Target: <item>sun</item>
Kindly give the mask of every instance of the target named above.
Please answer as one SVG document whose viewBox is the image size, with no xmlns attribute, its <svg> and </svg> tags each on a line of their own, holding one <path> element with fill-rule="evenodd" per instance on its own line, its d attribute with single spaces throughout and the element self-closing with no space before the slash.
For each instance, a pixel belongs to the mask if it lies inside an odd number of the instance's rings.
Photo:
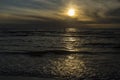
<svg viewBox="0 0 120 80">
<path fill-rule="evenodd" d="M 75 9 L 74 8 L 70 8 L 67 13 L 69 17 L 70 16 L 72 17 L 75 16 Z"/>
</svg>

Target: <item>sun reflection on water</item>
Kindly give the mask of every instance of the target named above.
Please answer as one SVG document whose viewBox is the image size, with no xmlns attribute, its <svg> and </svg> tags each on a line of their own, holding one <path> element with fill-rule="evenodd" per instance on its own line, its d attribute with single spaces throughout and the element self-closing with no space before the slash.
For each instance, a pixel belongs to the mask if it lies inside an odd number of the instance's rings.
<svg viewBox="0 0 120 80">
<path fill-rule="evenodd" d="M 78 43 L 79 38 L 74 36 L 77 35 L 77 31 L 79 31 L 75 28 L 66 28 L 66 30 L 65 31 L 67 35 L 70 35 L 67 37 L 63 37 L 63 42 L 65 42 L 64 48 L 65 47 L 67 51 L 79 51 L 78 48 L 75 47 L 78 46 L 79 42 Z"/>
<path fill-rule="evenodd" d="M 75 28 L 66 28 L 65 31 L 68 32 L 76 32 L 79 31 Z"/>
<path fill-rule="evenodd" d="M 55 75 L 59 75 L 67 77 L 72 76 L 78 77 L 82 76 L 82 74 L 86 71 L 86 67 L 85 62 L 79 54 L 75 54 L 76 53 L 72 54 L 67 54 L 59 56 L 58 57 L 58 58 L 53 61 L 52 60 L 53 68 L 52 66 L 53 74 Z M 73 36 L 78 34 L 78 29 L 76 28 L 66 28 L 65 30 L 65 34 L 68 35 L 70 35 L 66 37 L 66 36 L 61 39 L 63 43 L 63 45 L 65 49 L 66 50 L 72 52 L 74 52 L 79 51 L 78 46 L 82 41 L 81 41 L 79 37 L 77 37 Z"/>
<path fill-rule="evenodd" d="M 82 74 L 85 70 L 86 69 L 84 61 L 81 59 L 80 59 L 79 55 L 75 54 L 69 54 L 71 55 L 67 55 L 61 58 L 61 56 L 56 62 L 55 60 L 53 64 L 55 64 L 53 65 L 57 67 L 54 67 L 55 73 L 56 74 L 58 74 L 62 76 L 76 76 L 76 77 L 81 75 L 81 72 Z"/>
</svg>

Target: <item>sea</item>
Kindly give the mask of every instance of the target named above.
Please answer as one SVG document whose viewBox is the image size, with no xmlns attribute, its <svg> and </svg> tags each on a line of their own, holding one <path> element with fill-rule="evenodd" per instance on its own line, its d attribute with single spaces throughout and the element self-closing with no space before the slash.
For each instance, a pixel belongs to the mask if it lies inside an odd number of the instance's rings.
<svg viewBox="0 0 120 80">
<path fill-rule="evenodd" d="M 32 80 L 120 80 L 120 28 L 94 28 L 66 27 L 54 27 L 24 28 L 25 27 L 13 28 L 9 27 L 5 28 L 1 27 L 3 28 L 0 28 L 0 79 L 3 79 L 7 77 L 5 76 L 13 77 L 9 80 L 13 80 L 12 78 L 19 80 L 21 77 L 21 80 L 27 79 Z"/>
</svg>

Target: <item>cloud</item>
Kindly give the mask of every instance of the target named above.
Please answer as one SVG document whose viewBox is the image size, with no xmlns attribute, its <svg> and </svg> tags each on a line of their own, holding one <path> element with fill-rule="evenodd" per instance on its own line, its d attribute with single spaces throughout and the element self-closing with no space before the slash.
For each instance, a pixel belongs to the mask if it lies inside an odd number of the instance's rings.
<svg viewBox="0 0 120 80">
<path fill-rule="evenodd" d="M 45 18 L 44 19 L 48 18 L 55 19 L 59 19 L 61 20 L 67 18 L 63 13 L 64 13 L 66 9 L 70 7 L 74 7 L 77 8 L 77 12 L 78 16 L 77 15 L 77 20 L 82 21 L 92 21 L 96 23 L 119 23 L 120 21 L 120 0 L 1 0 L 0 3 L 0 14 L 3 19 L 3 16 L 1 15 L 5 14 L 11 16 L 10 19 L 12 16 L 14 19 L 16 15 L 17 19 L 19 19 L 21 17 L 29 19 L 41 19 L 41 16 Z M 4 18 L 7 19 L 7 18 L 8 17 Z"/>
</svg>

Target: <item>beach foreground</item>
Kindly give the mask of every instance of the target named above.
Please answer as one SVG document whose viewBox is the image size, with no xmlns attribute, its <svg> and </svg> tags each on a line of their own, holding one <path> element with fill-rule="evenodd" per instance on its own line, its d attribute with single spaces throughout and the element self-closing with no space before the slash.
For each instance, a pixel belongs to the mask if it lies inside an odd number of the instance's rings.
<svg viewBox="0 0 120 80">
<path fill-rule="evenodd" d="M 0 54 L 0 75 L 7 76 L 24 76 L 20 78 L 23 79 L 22 80 L 26 79 L 33 80 L 32 78 L 29 79 L 29 77 L 37 77 L 36 78 L 35 80 L 38 78 L 41 80 L 79 80 L 79 79 L 84 80 L 119 80 L 120 78 L 120 58 L 119 60 L 120 54 L 82 54 L 77 53 L 63 54 L 59 54 L 52 52 L 54 53 L 47 53 L 43 55 L 32 56 L 27 54 Z M 11 77 L 12 79 L 17 78 L 19 77 Z M 6 77 L 0 77 L 4 79 Z M 50 54 L 52 55 L 49 55 Z"/>
</svg>

